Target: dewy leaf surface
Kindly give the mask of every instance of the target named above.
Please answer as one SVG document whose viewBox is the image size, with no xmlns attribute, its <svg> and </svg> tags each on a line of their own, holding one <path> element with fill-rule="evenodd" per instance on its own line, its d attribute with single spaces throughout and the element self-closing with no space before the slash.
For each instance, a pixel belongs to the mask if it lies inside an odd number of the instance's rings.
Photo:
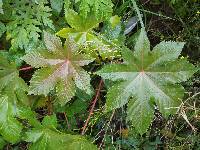
<svg viewBox="0 0 200 150">
<path fill-rule="evenodd" d="M 20 104 L 28 105 L 28 99 L 25 92 L 29 89 L 28 88 L 26 84 L 19 76 L 19 72 L 16 67 L 14 63 L 10 63 L 8 62 L 6 57 L 2 55 L 2 52 L 0 55 L 0 107 L 0 133 L 6 140 L 11 142 L 14 143 L 18 141 L 20 137 L 20 133 L 22 129 L 22 125 L 19 122 L 15 117 L 16 117 L 18 113 L 19 105 Z"/>
<path fill-rule="evenodd" d="M 87 65 L 95 59 L 85 55 L 78 53 L 78 49 L 74 43 L 72 39 L 67 39 L 64 47 L 62 47 L 62 44 L 59 38 L 55 36 L 48 33 L 44 33 L 44 39 L 47 50 L 35 51 L 28 54 L 23 58 L 26 62 L 34 67 L 39 68 L 34 74 L 30 82 L 30 90 L 29 94 L 34 94 L 38 95 L 43 94 L 46 96 L 51 90 L 56 89 L 56 94 L 58 98 L 58 102 L 62 105 L 66 104 L 75 94 L 76 88 L 78 88 L 84 91 L 89 94 L 92 92 L 90 82 L 90 76 L 81 66 Z"/>
<path fill-rule="evenodd" d="M 185 81 L 189 78 L 198 70 L 185 59 L 178 59 L 178 55 L 179 56 L 184 45 L 184 43 L 170 42 L 162 42 L 156 46 L 150 52 L 150 43 L 147 37 L 146 33 L 144 29 L 142 29 L 140 34 L 135 45 L 135 49 L 134 53 L 129 50 L 125 48 L 122 54 L 124 61 L 122 64 L 113 64 L 107 65 L 96 73 L 100 75 L 104 78 L 114 81 L 122 81 L 117 83 L 110 87 L 107 94 L 106 110 L 109 111 L 121 107 L 127 103 L 128 105 L 127 119 L 132 121 L 135 127 L 139 132 L 141 134 L 145 133 L 151 122 L 153 118 L 154 114 L 154 102 L 163 114 L 167 115 L 176 111 L 175 107 L 179 106 L 182 98 L 184 94 L 184 89 L 179 83 Z"/>
<path fill-rule="evenodd" d="M 31 142 L 34 143 L 30 146 L 30 150 L 56 150 L 54 149 L 61 150 L 97 150 L 96 146 L 91 143 L 84 138 L 84 137 L 77 135 L 72 135 L 59 132 L 56 128 L 56 117 L 54 116 L 48 116 L 46 117 L 45 117 L 42 123 L 42 127 L 38 128 L 34 128 L 28 132 L 27 132 L 26 136 L 26 140 L 27 142 Z"/>
</svg>

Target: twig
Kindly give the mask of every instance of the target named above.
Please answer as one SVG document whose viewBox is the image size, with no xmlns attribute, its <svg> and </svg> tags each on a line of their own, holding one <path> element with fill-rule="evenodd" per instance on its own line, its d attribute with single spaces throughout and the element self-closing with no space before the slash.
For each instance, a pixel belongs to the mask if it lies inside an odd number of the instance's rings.
<svg viewBox="0 0 200 150">
<path fill-rule="evenodd" d="M 190 97 L 185 100 L 184 103 L 185 103 L 189 100 L 190 100 L 199 95 L 200 95 L 200 92 L 198 92 L 196 93 Z"/>
<path fill-rule="evenodd" d="M 189 122 L 191 121 L 189 121 L 184 109 L 182 107 L 180 114 L 183 118 L 188 124 L 191 128 L 193 132 L 196 132 L 198 130 Z"/>
<path fill-rule="evenodd" d="M 32 67 L 30 66 L 27 67 L 21 68 L 20 67 L 19 71 L 24 71 L 32 69 Z"/>
<path fill-rule="evenodd" d="M 144 24 L 142 20 L 142 16 L 136 3 L 135 0 L 131 0 L 133 4 L 133 6 L 138 16 L 139 20 L 140 23 L 142 28 L 145 29 L 145 28 Z"/>
<path fill-rule="evenodd" d="M 173 20 L 177 20 L 177 19 L 166 16 L 158 13 L 153 12 L 143 9 L 138 9 L 141 11 L 154 15 L 160 17 L 164 17 L 162 18 Z"/>
<path fill-rule="evenodd" d="M 144 5 L 146 4 L 151 1 L 149 0 L 148 0 L 141 5 Z"/>
<path fill-rule="evenodd" d="M 98 86 L 98 89 L 97 89 L 95 97 L 92 103 L 92 105 L 87 119 L 81 133 L 83 136 L 85 133 L 85 129 L 86 131 L 87 126 L 92 114 L 93 114 L 94 108 L 98 99 L 99 95 L 100 95 L 100 91 L 102 87 L 103 83 L 103 80 L 101 79 Z"/>
<path fill-rule="evenodd" d="M 195 133 L 197 130 L 189 121 L 185 111 L 183 107 L 184 107 L 184 104 L 188 101 L 192 99 L 200 94 L 200 92 L 199 92 L 197 93 L 196 93 L 192 96 L 188 98 L 183 102 L 181 104 L 178 108 L 177 113 L 179 113 L 179 116 L 182 116 L 183 118 Z"/>
<path fill-rule="evenodd" d="M 48 97 L 48 102 L 47 106 L 48 114 L 49 116 L 53 114 L 53 107 L 52 109 L 53 105 L 52 107 L 51 97 L 49 95 Z"/>
<path fill-rule="evenodd" d="M 63 113 L 68 127 L 68 129 L 70 129 L 70 125 L 67 117 L 66 112 Z"/>
<path fill-rule="evenodd" d="M 100 150 L 101 148 L 103 143 L 105 139 L 106 133 L 107 135 L 108 127 L 109 127 L 113 117 L 115 113 L 115 110 L 113 110 L 112 114 L 107 125 L 104 136 L 101 143 L 99 147 Z"/>
</svg>

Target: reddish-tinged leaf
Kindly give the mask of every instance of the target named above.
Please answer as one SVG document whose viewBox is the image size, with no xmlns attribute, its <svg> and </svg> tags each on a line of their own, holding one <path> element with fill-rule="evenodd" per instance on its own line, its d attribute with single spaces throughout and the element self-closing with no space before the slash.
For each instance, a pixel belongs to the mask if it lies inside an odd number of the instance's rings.
<svg viewBox="0 0 200 150">
<path fill-rule="evenodd" d="M 92 92 L 90 84 L 90 75 L 83 69 L 80 67 L 88 64 L 94 60 L 94 59 L 86 55 L 78 53 L 78 49 L 74 43 L 72 39 L 67 39 L 65 43 L 64 48 L 59 38 L 46 32 L 44 34 L 45 44 L 48 50 L 34 51 L 23 57 L 26 62 L 34 67 L 39 68 L 34 74 L 30 82 L 30 89 L 29 94 L 34 94 L 38 95 L 43 94 L 46 96 L 51 90 L 56 89 L 56 94 L 58 97 L 58 101 L 62 106 L 71 99 L 75 95 L 76 87 L 84 91 L 89 94 Z"/>
</svg>

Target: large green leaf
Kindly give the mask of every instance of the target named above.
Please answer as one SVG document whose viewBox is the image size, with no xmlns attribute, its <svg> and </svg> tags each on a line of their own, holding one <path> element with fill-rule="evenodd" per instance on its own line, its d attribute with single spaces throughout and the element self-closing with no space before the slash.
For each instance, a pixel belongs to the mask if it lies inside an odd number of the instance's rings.
<svg viewBox="0 0 200 150">
<path fill-rule="evenodd" d="M 27 142 L 31 142 L 35 143 L 31 145 L 30 150 L 56 150 L 54 149 L 63 150 L 93 150 L 97 149 L 96 147 L 89 142 L 83 137 L 77 135 L 73 135 L 61 133 L 60 132 L 56 130 L 52 130 L 47 128 L 43 128 L 39 129 L 34 129 L 28 133 L 27 134 Z"/>
<path fill-rule="evenodd" d="M 99 53 L 103 59 L 117 57 L 117 56 L 119 53 L 117 48 L 112 45 L 107 41 L 104 39 L 100 37 L 99 37 L 93 33 L 93 29 L 99 25 L 97 24 L 101 23 L 92 15 L 91 15 L 86 18 L 85 18 L 81 16 L 76 12 L 72 10 L 68 10 L 66 14 L 66 19 L 68 23 L 71 27 L 64 28 L 57 33 L 57 35 L 61 37 L 66 38 L 72 37 L 76 42 L 78 44 L 84 47 L 85 47 L 84 52 L 94 57 L 98 57 Z"/>
<path fill-rule="evenodd" d="M 1 137 L 0 138 L 0 149 L 3 149 L 6 144 L 7 144 L 5 140 Z"/>
<path fill-rule="evenodd" d="M 72 40 L 67 38 L 64 49 L 61 42 L 59 38 L 55 36 L 45 32 L 44 37 L 47 50 L 35 51 L 28 54 L 23 57 L 26 62 L 34 67 L 38 68 L 42 67 L 36 71 L 33 76 L 30 82 L 30 89 L 29 94 L 34 94 L 38 95 L 43 94 L 46 96 L 49 92 L 55 88 L 59 103 L 62 105 L 66 104 L 71 98 L 75 95 L 76 87 L 84 91 L 89 94 L 92 92 L 90 84 L 90 76 L 81 66 L 87 65 L 94 60 L 94 59 L 86 55 L 79 54 L 76 46 Z"/>
<path fill-rule="evenodd" d="M 78 135 L 73 135 L 62 133 L 57 130 L 56 129 L 56 119 L 55 115 L 53 116 L 49 116 L 45 117 L 42 123 L 42 127 L 38 128 L 35 128 L 28 132 L 27 132 L 26 136 L 26 140 L 27 142 L 31 142 L 34 143 L 30 146 L 30 150 L 56 150 L 54 149 L 61 150 L 95 150 L 97 149 L 95 145 L 94 145 L 88 141 L 83 137 Z"/>
<path fill-rule="evenodd" d="M 178 55 L 179 56 L 184 45 L 184 43 L 170 42 L 162 42 L 155 47 L 151 52 L 150 48 L 150 44 L 144 29 L 142 29 L 135 45 L 134 49 L 135 49 L 134 53 L 129 50 L 125 48 L 122 52 L 122 55 L 125 61 L 121 64 L 113 64 L 107 65 L 101 70 L 96 73 L 100 75 L 104 78 L 114 81 L 122 81 L 117 83 L 110 87 L 107 94 L 106 110 L 109 111 L 121 107 L 127 103 L 128 103 L 128 112 L 127 116 L 128 120 L 132 120 L 135 127 L 141 134 L 145 133 L 150 124 L 153 117 L 154 111 L 154 104 L 156 104 L 161 112 L 162 113 L 167 116 L 169 113 L 173 113 L 176 111 L 176 107 L 181 104 L 181 100 L 184 94 L 184 89 L 179 83 L 185 81 L 190 77 L 198 70 L 185 59 L 178 59 Z"/>
<path fill-rule="evenodd" d="M 19 76 L 19 72 L 16 67 L 14 63 L 10 63 L 8 62 L 6 57 L 1 52 L 0 57 L 0 107 L 0 114 L 1 112 L 0 119 L 0 134 L 8 141 L 14 143 L 18 141 L 20 137 L 21 129 L 22 131 L 22 126 L 19 121 L 15 118 L 17 116 L 19 108 L 19 104 L 23 105 L 21 104 L 28 105 L 28 99 L 25 92 L 29 89 L 28 88 L 26 84 Z"/>
<path fill-rule="evenodd" d="M 16 106 L 10 102 L 9 103 L 8 97 L 4 96 L 0 96 L 0 114 L 1 112 L 0 121 L 0 132 L 3 137 L 10 142 L 14 143 L 18 141 L 20 138 L 20 134 L 22 129 L 22 125 L 17 120 L 15 117 L 17 113 Z"/>
<path fill-rule="evenodd" d="M 16 67 L 15 63 L 9 63 L 6 57 L 2 55 L 4 53 L 1 53 L 0 56 L 0 61 L 1 59 L 0 66 L 0 93 L 8 96 L 10 102 L 11 101 L 14 105 L 17 101 L 21 101 L 19 102 L 22 103 L 26 105 L 28 105 L 28 100 L 25 93 L 28 89 L 28 87 L 24 80 L 19 77 L 19 72 Z"/>
</svg>

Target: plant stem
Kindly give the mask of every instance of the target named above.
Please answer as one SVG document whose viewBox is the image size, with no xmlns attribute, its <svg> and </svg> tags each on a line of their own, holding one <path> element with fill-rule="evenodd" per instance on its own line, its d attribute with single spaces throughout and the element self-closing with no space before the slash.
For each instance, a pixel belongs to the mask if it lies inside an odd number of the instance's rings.
<svg viewBox="0 0 200 150">
<path fill-rule="evenodd" d="M 49 116 L 53 114 L 53 108 L 51 100 L 51 96 L 48 96 L 48 102 L 47 106 L 48 114 Z"/>
<path fill-rule="evenodd" d="M 63 113 L 67 124 L 69 131 L 70 129 L 70 125 L 65 111 L 64 113 Z"/>
<path fill-rule="evenodd" d="M 98 86 L 98 89 L 97 89 L 95 97 L 92 103 L 92 105 L 87 119 L 81 133 L 83 136 L 85 133 L 85 131 L 87 127 L 89 121 L 93 113 L 94 109 L 95 106 L 97 101 L 100 94 L 100 90 L 101 90 L 103 84 L 103 80 L 101 79 Z"/>
<path fill-rule="evenodd" d="M 144 29 L 144 27 L 145 29 L 144 24 L 142 20 L 142 15 L 141 15 L 138 7 L 135 1 L 136 0 L 132 0 L 133 6 L 136 11 L 137 14 L 142 28 Z"/>
<path fill-rule="evenodd" d="M 112 120 L 115 113 L 115 110 L 113 110 L 113 111 L 110 118 L 105 131 L 103 138 L 99 147 L 100 150 L 101 148 L 103 143 L 105 139 L 105 137 L 108 131 L 108 129 L 110 126 Z"/>
<path fill-rule="evenodd" d="M 24 67 L 19 69 L 19 71 L 24 71 L 32 69 L 32 67 L 30 66 L 26 67 Z"/>
</svg>

